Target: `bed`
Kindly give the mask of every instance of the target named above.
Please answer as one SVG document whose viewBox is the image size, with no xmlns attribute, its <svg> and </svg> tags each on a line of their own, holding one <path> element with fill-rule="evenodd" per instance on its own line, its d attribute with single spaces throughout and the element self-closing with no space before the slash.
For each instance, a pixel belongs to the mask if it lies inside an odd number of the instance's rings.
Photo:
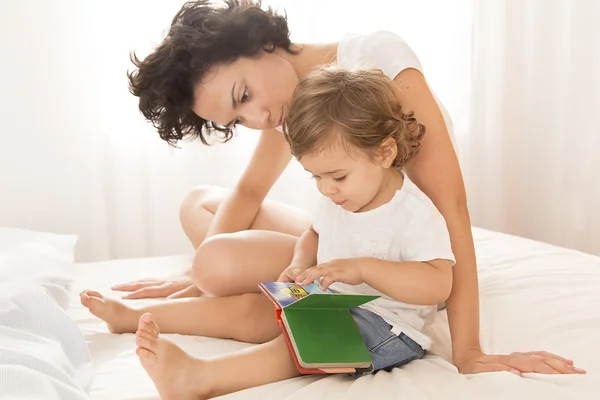
<svg viewBox="0 0 600 400">
<path fill-rule="evenodd" d="M 484 351 L 506 353 L 514 351 L 547 350 L 575 360 L 576 365 L 587 370 L 587 375 L 526 375 L 522 378 L 506 372 L 471 375 L 460 375 L 449 361 L 450 341 L 445 311 L 440 311 L 435 322 L 428 330 L 435 343 L 431 352 L 423 359 L 391 372 L 383 372 L 356 380 L 343 376 L 314 377 L 305 376 L 228 395 L 222 399 L 363 399 L 368 398 L 389 399 L 597 399 L 600 394 L 600 258 L 526 239 L 474 228 L 474 234 L 478 259 L 481 299 L 481 341 Z M 72 266 L 73 279 L 70 289 L 68 313 L 80 329 L 88 344 L 94 374 L 88 396 L 93 400 L 146 399 L 159 399 L 155 389 L 139 363 L 134 351 L 134 338 L 133 334 L 109 335 L 104 323 L 90 314 L 79 303 L 77 292 L 85 288 L 92 288 L 109 295 L 119 295 L 109 290 L 111 284 L 143 277 L 167 275 L 187 267 L 191 261 L 191 254 L 176 256 L 76 264 Z M 252 345 L 226 340 L 176 335 L 164 335 L 194 356 L 208 357 L 244 348 Z M 154 300 L 136 300 L 140 303 Z"/>
</svg>

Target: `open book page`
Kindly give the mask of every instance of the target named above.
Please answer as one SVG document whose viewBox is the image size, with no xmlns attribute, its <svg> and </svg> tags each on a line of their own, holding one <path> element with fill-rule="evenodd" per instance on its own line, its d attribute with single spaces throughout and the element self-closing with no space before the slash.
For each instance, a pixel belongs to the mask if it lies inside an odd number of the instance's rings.
<svg viewBox="0 0 600 400">
<path fill-rule="evenodd" d="M 330 290 L 322 291 L 318 282 L 314 282 L 308 285 L 300 285 L 290 282 L 262 282 L 261 285 L 268 295 L 283 308 L 311 294 L 317 294 L 332 293 Z"/>
</svg>

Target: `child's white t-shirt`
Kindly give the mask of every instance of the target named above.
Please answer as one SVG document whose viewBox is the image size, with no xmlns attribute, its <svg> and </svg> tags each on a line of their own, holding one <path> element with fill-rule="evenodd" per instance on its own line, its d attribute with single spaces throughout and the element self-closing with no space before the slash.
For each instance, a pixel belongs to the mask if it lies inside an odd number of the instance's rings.
<svg viewBox="0 0 600 400">
<path fill-rule="evenodd" d="M 407 261 L 424 262 L 436 259 L 445 259 L 455 261 L 445 220 L 431 201 L 418 187 L 405 176 L 403 185 L 389 202 L 373 210 L 357 213 L 347 211 L 323 196 L 313 218 L 313 228 L 319 235 L 317 259 L 318 265 L 335 259 L 370 257 L 393 261 Z M 422 332 L 425 325 L 431 323 L 438 306 L 422 306 L 403 303 L 390 298 L 366 284 L 352 285 L 335 283 L 329 287 L 335 292 L 377 295 L 381 297 L 361 307 L 379 315 L 393 327 L 392 332 L 396 334 L 403 332 L 426 349 L 430 348 L 431 340 Z"/>
</svg>

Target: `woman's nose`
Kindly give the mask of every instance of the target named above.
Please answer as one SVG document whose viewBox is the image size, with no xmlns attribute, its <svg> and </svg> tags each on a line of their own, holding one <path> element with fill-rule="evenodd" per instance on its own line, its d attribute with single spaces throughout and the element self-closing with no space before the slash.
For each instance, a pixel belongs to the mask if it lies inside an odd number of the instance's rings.
<svg viewBox="0 0 600 400">
<path fill-rule="evenodd" d="M 271 121 L 271 114 L 268 108 L 264 107 L 256 107 L 249 110 L 249 114 L 246 119 L 250 122 L 252 126 L 248 126 L 255 129 L 267 129 L 275 127 L 278 121 Z"/>
</svg>

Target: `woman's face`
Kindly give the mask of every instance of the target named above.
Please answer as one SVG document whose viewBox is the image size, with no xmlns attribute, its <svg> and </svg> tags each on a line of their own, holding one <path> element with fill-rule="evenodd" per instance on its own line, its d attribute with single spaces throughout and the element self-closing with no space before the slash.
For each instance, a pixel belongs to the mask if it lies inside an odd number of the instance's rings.
<svg viewBox="0 0 600 400">
<path fill-rule="evenodd" d="M 292 65 L 283 54 L 284 50 L 277 49 L 273 54 L 264 52 L 257 58 L 241 58 L 229 64 L 216 65 L 204 76 L 202 81 L 194 89 L 194 100 L 193 110 L 197 115 L 205 119 L 222 125 L 231 127 L 237 123 L 252 129 L 261 130 L 275 128 L 281 125 L 293 92 L 298 82 L 298 76 Z"/>
</svg>

